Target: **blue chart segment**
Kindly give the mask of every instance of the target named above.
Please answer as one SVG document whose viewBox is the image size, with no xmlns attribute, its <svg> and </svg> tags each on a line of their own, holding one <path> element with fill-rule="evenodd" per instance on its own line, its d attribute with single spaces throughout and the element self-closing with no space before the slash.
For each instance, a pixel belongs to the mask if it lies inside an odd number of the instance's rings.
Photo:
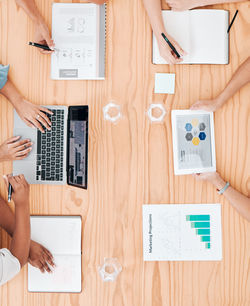
<svg viewBox="0 0 250 306">
<path fill-rule="evenodd" d="M 190 222 L 191 226 L 191 228 L 195 229 L 195 231 L 196 235 L 200 236 L 200 240 L 203 244 L 203 241 L 206 249 L 210 249 L 211 247 L 211 242 L 210 244 L 211 237 L 210 232 L 211 234 L 210 225 L 210 215 L 202 215 L 198 214 L 200 215 L 186 215 L 186 221 Z"/>
</svg>

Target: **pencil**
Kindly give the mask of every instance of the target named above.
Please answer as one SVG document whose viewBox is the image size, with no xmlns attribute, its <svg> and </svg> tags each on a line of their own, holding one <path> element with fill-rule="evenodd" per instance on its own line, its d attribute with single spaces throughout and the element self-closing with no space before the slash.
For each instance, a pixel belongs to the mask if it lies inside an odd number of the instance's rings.
<svg viewBox="0 0 250 306">
<path fill-rule="evenodd" d="M 164 33 L 161 33 L 162 36 L 166 42 L 167 42 L 169 46 L 176 55 L 179 59 L 180 57 L 180 55 L 172 44 L 168 39 Z"/>
<path fill-rule="evenodd" d="M 232 20 L 228 28 L 227 32 L 228 34 L 233 24 L 238 13 L 238 11 L 237 9 Z"/>
</svg>

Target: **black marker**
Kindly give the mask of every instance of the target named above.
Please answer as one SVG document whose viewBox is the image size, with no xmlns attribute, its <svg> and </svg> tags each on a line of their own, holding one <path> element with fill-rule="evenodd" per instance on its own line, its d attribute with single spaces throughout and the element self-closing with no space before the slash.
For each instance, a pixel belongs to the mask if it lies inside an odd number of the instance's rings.
<svg viewBox="0 0 250 306">
<path fill-rule="evenodd" d="M 51 49 L 46 45 L 44 45 L 32 42 L 29 42 L 29 46 L 30 45 L 38 48 L 49 51 L 55 51 Z"/>
<path fill-rule="evenodd" d="M 233 24 L 238 13 L 238 11 L 237 9 L 232 20 L 228 28 L 227 32 L 228 34 Z"/>
<path fill-rule="evenodd" d="M 12 190 L 12 186 L 9 182 L 8 189 L 8 202 L 12 201 L 11 200 L 12 192 L 13 188 Z"/>
<path fill-rule="evenodd" d="M 162 36 L 166 42 L 167 42 L 169 46 L 176 55 L 179 59 L 180 57 L 180 55 L 172 44 L 168 39 L 164 33 L 161 33 Z"/>
</svg>

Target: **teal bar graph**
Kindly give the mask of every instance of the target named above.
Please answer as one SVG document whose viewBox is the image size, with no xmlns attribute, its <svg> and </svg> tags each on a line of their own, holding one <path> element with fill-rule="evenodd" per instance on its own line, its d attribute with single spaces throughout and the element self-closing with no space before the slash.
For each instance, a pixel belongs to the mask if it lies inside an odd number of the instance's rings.
<svg viewBox="0 0 250 306">
<path fill-rule="evenodd" d="M 210 242 L 210 236 L 201 236 L 201 241 L 206 242 Z"/>
<path fill-rule="evenodd" d="M 186 221 L 191 223 L 190 224 L 192 229 L 196 229 L 195 230 L 196 235 L 200 237 L 201 244 L 202 243 L 204 243 L 205 247 L 205 249 L 211 249 L 211 238 L 210 219 L 210 215 L 206 214 L 193 214 L 191 215 L 186 215 Z"/>
<path fill-rule="evenodd" d="M 191 227 L 194 228 L 210 228 L 210 222 L 191 222 Z"/>
<path fill-rule="evenodd" d="M 210 221 L 210 215 L 187 215 L 186 218 L 187 221 Z"/>
<path fill-rule="evenodd" d="M 210 230 L 211 229 L 207 228 L 202 229 L 204 228 L 200 229 L 196 229 L 196 234 L 199 235 L 210 235 Z"/>
</svg>

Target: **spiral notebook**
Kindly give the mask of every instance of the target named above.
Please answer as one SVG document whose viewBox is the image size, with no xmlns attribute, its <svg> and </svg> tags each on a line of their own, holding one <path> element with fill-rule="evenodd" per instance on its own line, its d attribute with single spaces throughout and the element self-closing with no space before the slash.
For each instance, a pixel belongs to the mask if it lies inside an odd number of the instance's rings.
<svg viewBox="0 0 250 306">
<path fill-rule="evenodd" d="M 49 250 L 53 255 L 56 266 L 53 270 L 53 273 L 41 273 L 40 270 L 28 264 L 28 290 L 31 292 L 81 292 L 81 216 L 31 216 L 31 239 L 41 244 Z"/>
<path fill-rule="evenodd" d="M 215 10 L 199 9 L 197 10 L 192 10 L 181 12 L 176 12 L 168 10 L 163 10 L 162 13 L 164 24 L 167 33 L 175 39 L 179 44 L 188 54 L 183 57 L 183 62 L 180 64 L 228 64 L 229 60 L 229 36 L 227 32 L 229 24 L 229 12 L 225 10 Z M 157 41 L 154 35 L 153 37 L 153 63 L 156 64 L 168 64 L 160 55 Z"/>
<path fill-rule="evenodd" d="M 106 5 L 99 5 L 88 3 L 54 3 L 52 9 L 52 37 L 56 46 L 54 51 L 51 56 L 51 78 L 58 80 L 92 80 L 101 80 L 105 78 L 105 57 L 106 35 Z"/>
</svg>

